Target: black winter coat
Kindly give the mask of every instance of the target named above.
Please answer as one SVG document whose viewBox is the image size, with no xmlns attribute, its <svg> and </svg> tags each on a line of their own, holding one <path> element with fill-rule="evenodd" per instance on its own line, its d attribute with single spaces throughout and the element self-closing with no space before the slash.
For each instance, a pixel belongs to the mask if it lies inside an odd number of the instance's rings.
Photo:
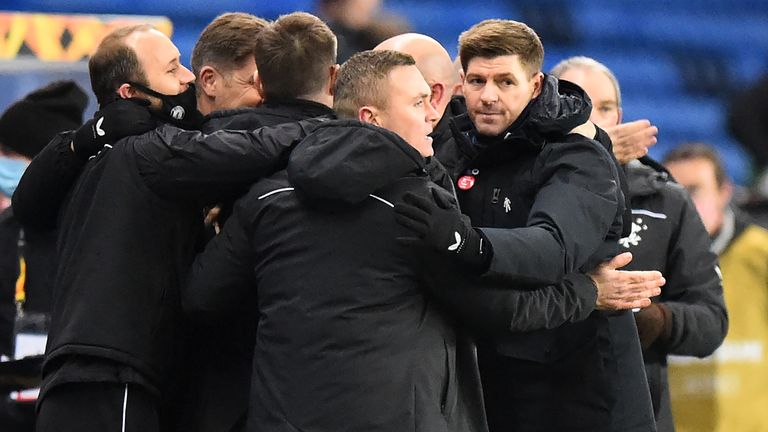
<svg viewBox="0 0 768 432">
<path fill-rule="evenodd" d="M 454 139 L 441 145 L 437 156 L 448 168 L 457 184 L 461 208 L 491 241 L 494 253 L 488 276 L 501 275 L 506 270 L 537 283 L 558 281 L 563 274 L 579 270 L 587 271 L 616 254 L 621 233 L 624 204 L 619 182 L 618 164 L 606 148 L 598 142 L 566 133 L 588 119 L 591 108 L 589 100 L 579 87 L 547 76 L 541 95 L 532 101 L 512 126 L 499 137 L 479 137 L 466 115 L 456 117 L 453 123 Z M 512 334 L 485 340 L 478 349 L 490 431 L 654 431 L 652 413 L 635 324 L 630 311 L 621 313 L 593 313 L 587 320 L 549 331 Z"/>
<path fill-rule="evenodd" d="M 247 413 L 253 356 L 253 348 L 257 322 L 251 314 L 255 308 L 252 300 L 242 302 L 240 310 L 214 319 L 207 316 L 196 319 L 193 315 L 190 320 L 190 352 L 186 363 L 190 369 L 186 384 L 190 389 L 185 392 L 184 409 L 181 419 L 184 431 L 228 431 L 244 424 Z M 266 103 L 256 108 L 245 108 L 212 112 L 207 116 L 202 127 L 203 133 L 212 133 L 221 130 L 252 130 L 260 127 L 277 125 L 319 117 L 333 118 L 335 114 L 331 108 L 315 102 L 297 99 Z M 246 192 L 252 185 L 244 185 L 238 190 L 234 190 L 226 196 L 221 196 L 219 221 L 222 225 L 231 213 L 234 200 Z"/>
<path fill-rule="evenodd" d="M 406 190 L 427 188 L 429 181 L 422 156 L 395 135 L 382 129 L 351 121 L 338 121 L 321 126 L 293 152 L 288 170 L 256 184 L 235 206 L 234 212 L 222 231 L 195 262 L 183 300 L 186 309 L 200 313 L 231 310 L 257 290 L 259 326 L 255 350 L 248 430 L 292 431 L 486 431 L 473 346 L 422 288 L 425 279 L 416 253 L 396 241 L 402 229 L 396 224 L 391 203 Z"/>
<path fill-rule="evenodd" d="M 209 135 L 184 131 L 165 125 L 143 135 L 123 139 L 88 163 L 75 183 L 61 219 L 58 268 L 52 306 L 52 321 L 48 341 L 44 378 L 60 357 L 86 356 L 110 360 L 129 366 L 161 389 L 177 364 L 182 331 L 178 290 L 197 247 L 202 205 L 230 189 L 251 182 L 284 166 L 293 143 L 286 144 L 285 135 L 303 137 L 316 122 L 307 122 L 251 132 L 222 132 Z M 60 147 L 68 146 L 68 140 L 50 143 L 44 151 L 61 154 Z M 27 183 L 35 186 L 59 180 L 48 177 L 30 178 Z M 59 163 L 61 159 L 54 156 L 33 161 Z M 21 186 L 15 194 L 28 194 Z M 279 143 L 274 140 L 274 135 L 283 137 Z"/>
<path fill-rule="evenodd" d="M 666 282 L 661 295 L 653 300 L 664 304 L 671 313 L 669 337 L 659 339 L 643 352 L 647 376 L 659 432 L 674 432 L 667 373 L 667 354 L 706 357 L 721 344 L 727 332 L 728 322 L 721 282 L 717 269 L 717 257 L 710 249 L 710 238 L 703 225 L 694 205 L 685 189 L 673 182 L 665 172 L 660 172 L 648 166 L 632 163 L 626 169 L 630 188 L 633 219 L 631 234 L 620 241 L 622 251 L 631 251 L 634 257 L 627 270 L 658 270 L 665 276 Z"/>
</svg>

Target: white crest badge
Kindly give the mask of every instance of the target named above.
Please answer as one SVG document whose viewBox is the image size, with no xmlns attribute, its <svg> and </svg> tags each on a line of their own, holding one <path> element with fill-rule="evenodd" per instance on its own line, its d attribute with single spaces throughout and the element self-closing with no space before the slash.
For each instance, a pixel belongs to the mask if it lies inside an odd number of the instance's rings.
<svg viewBox="0 0 768 432">
<path fill-rule="evenodd" d="M 642 239 L 640 235 L 642 232 L 648 229 L 647 225 L 643 223 L 643 218 L 637 218 L 632 224 L 631 233 L 626 237 L 620 239 L 619 242 L 623 247 L 628 248 L 632 246 L 637 246 Z"/>
<path fill-rule="evenodd" d="M 179 120 L 183 119 L 185 115 L 185 111 L 183 107 L 179 105 L 172 108 L 170 112 L 170 116 L 175 119 Z"/>
</svg>

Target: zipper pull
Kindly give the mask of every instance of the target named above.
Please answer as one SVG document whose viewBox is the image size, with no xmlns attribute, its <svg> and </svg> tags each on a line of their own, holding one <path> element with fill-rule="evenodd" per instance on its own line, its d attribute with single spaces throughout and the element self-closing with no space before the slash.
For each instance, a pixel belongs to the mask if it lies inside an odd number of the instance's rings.
<svg viewBox="0 0 768 432">
<path fill-rule="evenodd" d="M 494 188 L 493 190 L 491 202 L 493 204 L 495 204 L 499 202 L 499 197 L 501 189 L 499 188 Z"/>
</svg>

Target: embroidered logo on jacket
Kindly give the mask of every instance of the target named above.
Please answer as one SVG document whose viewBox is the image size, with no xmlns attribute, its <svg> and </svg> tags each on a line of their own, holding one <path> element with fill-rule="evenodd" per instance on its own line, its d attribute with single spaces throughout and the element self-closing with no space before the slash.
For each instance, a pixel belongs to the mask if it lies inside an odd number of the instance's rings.
<svg viewBox="0 0 768 432">
<path fill-rule="evenodd" d="M 648 229 L 648 225 L 645 225 L 642 218 L 637 218 L 632 224 L 631 233 L 626 237 L 620 239 L 619 242 L 623 247 L 628 248 L 632 246 L 637 246 L 642 239 L 640 233 Z"/>
</svg>

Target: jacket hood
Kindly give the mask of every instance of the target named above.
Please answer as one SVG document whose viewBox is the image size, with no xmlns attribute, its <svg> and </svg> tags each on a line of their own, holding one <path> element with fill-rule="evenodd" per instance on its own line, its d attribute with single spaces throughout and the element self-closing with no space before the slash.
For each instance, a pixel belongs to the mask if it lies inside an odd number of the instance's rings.
<svg viewBox="0 0 768 432">
<path fill-rule="evenodd" d="M 331 203 L 356 204 L 366 199 L 368 195 L 388 185 L 399 178 L 411 175 L 426 175 L 425 166 L 425 158 L 396 134 L 385 129 L 353 120 L 338 120 L 327 122 L 320 126 L 294 149 L 290 156 L 287 171 L 290 182 L 302 197 L 314 203 Z"/>
<path fill-rule="evenodd" d="M 566 134 L 576 127 L 586 122 L 590 118 L 592 107 L 591 101 L 582 88 L 568 81 L 561 81 L 551 75 L 545 75 L 541 94 L 528 105 L 532 108 L 525 127 L 529 132 L 534 132 L 544 137 Z"/>
<path fill-rule="evenodd" d="M 625 170 L 629 188 L 629 192 L 631 196 L 643 196 L 652 195 L 658 192 L 666 184 L 671 181 L 671 176 L 664 170 L 658 170 L 655 166 L 646 164 L 641 160 L 633 160 L 625 165 Z"/>
</svg>

